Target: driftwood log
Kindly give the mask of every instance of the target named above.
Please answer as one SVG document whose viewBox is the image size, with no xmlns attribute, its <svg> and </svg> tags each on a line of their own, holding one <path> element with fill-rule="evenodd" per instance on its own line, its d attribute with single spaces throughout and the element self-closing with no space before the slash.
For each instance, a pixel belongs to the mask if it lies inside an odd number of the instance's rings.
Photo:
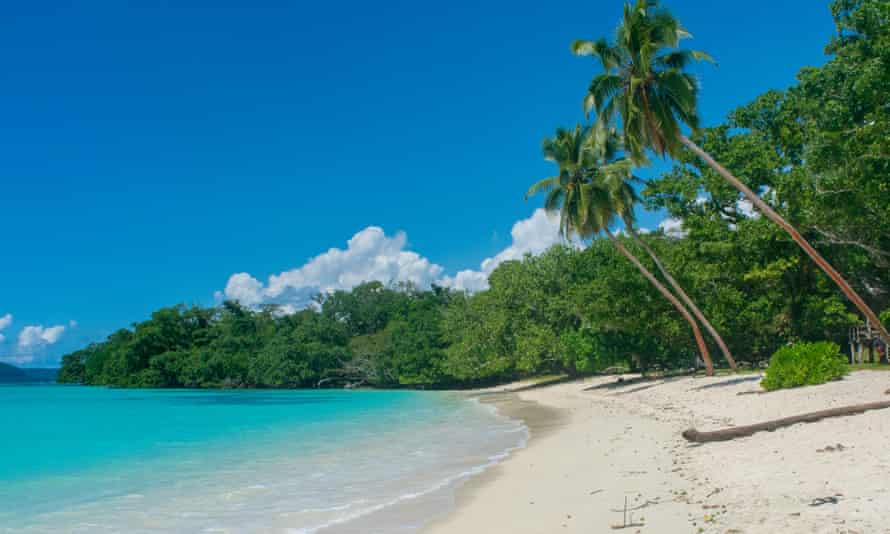
<svg viewBox="0 0 890 534">
<path fill-rule="evenodd" d="M 823 410 L 795 416 L 778 419 L 751 425 L 740 426 L 706 432 L 700 432 L 693 428 L 683 432 L 682 436 L 689 441 L 700 443 L 729 440 L 752 435 L 758 432 L 767 431 L 771 432 L 781 428 L 800 423 L 806 423 L 815 422 L 827 418 L 859 414 L 871 410 L 890 408 L 890 401 L 881 401 Z"/>
</svg>

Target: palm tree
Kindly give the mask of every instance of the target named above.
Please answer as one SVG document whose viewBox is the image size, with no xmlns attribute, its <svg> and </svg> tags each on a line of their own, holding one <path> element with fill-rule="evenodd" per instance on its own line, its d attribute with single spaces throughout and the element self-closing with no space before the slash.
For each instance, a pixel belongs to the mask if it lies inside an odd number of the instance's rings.
<svg viewBox="0 0 890 534">
<path fill-rule="evenodd" d="M 686 304 L 693 314 L 702 324 L 717 344 L 728 363 L 733 370 L 737 369 L 737 364 L 731 352 L 722 337 L 699 308 L 670 273 L 666 269 L 658 257 L 648 244 L 641 238 L 632 223 L 624 222 L 628 233 L 637 245 L 643 249 L 651 258 L 659 271 L 669 284 L 680 297 L 681 300 Z"/>
<path fill-rule="evenodd" d="M 544 208 L 551 213 L 558 211 L 560 216 L 560 234 L 566 238 L 574 234 L 582 238 L 588 238 L 600 233 L 605 233 L 612 243 L 675 308 L 689 324 L 692 329 L 708 375 L 713 375 L 713 367 L 709 352 L 698 325 L 693 316 L 673 294 L 657 280 L 609 229 L 619 214 L 632 213 L 633 206 L 637 200 L 636 194 L 626 178 L 634 167 L 629 160 L 609 158 L 614 152 L 615 135 L 610 135 L 601 124 L 593 129 L 577 125 L 574 130 L 558 129 L 554 138 L 544 140 L 543 145 L 544 158 L 556 162 L 559 168 L 559 174 L 536 183 L 526 192 L 526 199 L 537 193 L 546 193 Z"/>
<path fill-rule="evenodd" d="M 724 340 L 700 309 L 666 268 L 652 249 L 639 235 L 636 229 L 636 220 L 634 208 L 640 201 L 634 189 L 628 185 L 629 181 L 642 181 L 631 174 L 632 166 L 628 159 L 617 156 L 623 145 L 620 138 L 614 129 L 609 127 L 599 120 L 591 130 L 591 141 L 601 166 L 609 165 L 614 171 L 604 175 L 600 173 L 620 194 L 620 205 L 618 215 L 622 218 L 627 232 L 637 245 L 645 251 L 653 261 L 660 273 L 696 318 L 705 328 L 717 344 L 729 365 L 734 370 L 738 367 Z"/>
<path fill-rule="evenodd" d="M 584 101 L 585 112 L 596 111 L 599 121 L 609 123 L 620 116 L 624 145 L 633 161 L 644 161 L 647 148 L 660 156 L 677 156 L 684 146 L 700 158 L 747 198 L 763 215 L 786 231 L 791 237 L 835 283 L 846 296 L 879 331 L 886 342 L 890 343 L 890 334 L 872 310 L 850 285 L 797 230 L 748 187 L 719 164 L 699 146 L 683 134 L 681 127 L 685 125 L 695 131 L 700 127 L 697 107 L 698 87 L 697 78 L 686 70 L 693 61 L 713 61 L 712 57 L 701 51 L 678 48 L 681 40 L 691 36 L 671 13 L 660 7 L 659 0 L 637 0 L 634 4 L 625 4 L 623 18 L 612 43 L 603 38 L 596 41 L 575 41 L 570 47 L 575 54 L 595 57 L 602 63 L 603 73 L 593 78 Z"/>
<path fill-rule="evenodd" d="M 735 370 L 737 365 L 724 340 L 700 309 L 671 274 L 667 270 L 656 254 L 640 236 L 636 230 L 636 220 L 634 208 L 641 200 L 628 182 L 641 180 L 631 174 L 632 164 L 627 158 L 620 158 L 616 155 L 623 146 L 620 138 L 613 128 L 608 127 L 604 122 L 598 121 L 592 129 L 592 142 L 601 166 L 607 166 L 613 171 L 605 174 L 599 173 L 609 185 L 619 192 L 618 214 L 623 220 L 627 233 L 651 258 L 659 271 L 683 302 L 692 312 L 696 319 L 701 322 L 717 344 L 731 368 Z"/>
</svg>

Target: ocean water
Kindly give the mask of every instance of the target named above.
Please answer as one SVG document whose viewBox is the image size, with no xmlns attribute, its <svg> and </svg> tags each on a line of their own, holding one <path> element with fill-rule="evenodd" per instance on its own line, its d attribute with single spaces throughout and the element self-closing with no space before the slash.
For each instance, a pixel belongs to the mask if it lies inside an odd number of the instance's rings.
<svg viewBox="0 0 890 534">
<path fill-rule="evenodd" d="M 0 386 L 0 533 L 206 532 L 211 533 L 412 533 L 451 508 L 455 487 L 523 444 L 528 434 L 522 423 L 500 416 L 490 407 L 455 394 L 408 391 L 224 391 L 134 390 L 55 386 Z"/>
</svg>

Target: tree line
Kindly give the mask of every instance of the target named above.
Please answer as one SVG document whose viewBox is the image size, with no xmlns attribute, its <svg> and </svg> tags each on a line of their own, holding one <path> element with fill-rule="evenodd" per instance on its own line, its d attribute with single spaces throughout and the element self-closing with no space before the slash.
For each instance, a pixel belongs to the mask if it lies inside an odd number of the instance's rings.
<svg viewBox="0 0 890 534">
<path fill-rule="evenodd" d="M 319 297 L 316 306 L 288 316 L 271 309 L 251 310 L 232 302 L 211 308 L 177 306 L 156 311 L 151 318 L 63 358 L 59 381 L 149 387 L 310 387 L 348 383 L 378 386 L 445 387 L 486 383 L 545 373 L 587 374 L 620 365 L 637 369 L 725 365 L 766 360 L 776 349 L 796 341 L 833 341 L 844 346 L 848 328 L 868 318 L 880 326 L 874 310 L 887 309 L 890 283 L 890 3 L 885 0 L 835 0 L 829 5 L 838 32 L 826 46 L 827 64 L 800 70 L 797 83 L 786 91 L 771 90 L 732 112 L 723 124 L 701 129 L 697 114 L 698 80 L 687 70 L 693 62 L 711 60 L 706 53 L 678 47 L 690 34 L 655 0 L 639 0 L 627 5 L 615 38 L 573 42 L 572 52 L 597 59 L 600 68 L 584 98 L 585 121 L 571 129 L 560 129 L 543 143 L 544 157 L 554 162 L 556 174 L 533 185 L 527 195 L 543 194 L 545 209 L 559 214 L 563 235 L 580 237 L 585 247 L 557 246 L 541 255 L 503 263 L 490 275 L 490 289 L 472 295 L 437 287 L 426 290 L 372 282 Z M 682 224 L 682 231 L 646 233 L 636 227 L 637 208 L 662 209 Z M 655 158 L 669 158 L 674 166 L 656 179 L 642 180 L 635 171 Z"/>
</svg>

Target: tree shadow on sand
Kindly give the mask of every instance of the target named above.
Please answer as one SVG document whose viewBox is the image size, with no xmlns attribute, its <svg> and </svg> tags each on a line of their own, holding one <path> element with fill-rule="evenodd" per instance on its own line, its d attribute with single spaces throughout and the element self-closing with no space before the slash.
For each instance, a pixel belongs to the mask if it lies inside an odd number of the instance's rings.
<svg viewBox="0 0 890 534">
<path fill-rule="evenodd" d="M 595 385 L 584 389 L 584 391 L 597 391 L 601 390 L 612 391 L 620 390 L 616 394 L 622 395 L 636 392 L 652 388 L 678 380 L 692 375 L 692 373 L 685 373 L 668 376 L 641 376 L 628 379 L 620 378 L 616 381 Z M 641 384 L 646 384 L 642 386 L 630 389 L 626 389 Z"/>
<path fill-rule="evenodd" d="M 697 391 L 715 388 L 726 387 L 749 382 L 753 382 L 762 380 L 763 376 L 758 374 L 749 376 L 732 378 L 731 379 L 719 382 L 702 385 L 691 389 L 691 391 Z"/>
</svg>

